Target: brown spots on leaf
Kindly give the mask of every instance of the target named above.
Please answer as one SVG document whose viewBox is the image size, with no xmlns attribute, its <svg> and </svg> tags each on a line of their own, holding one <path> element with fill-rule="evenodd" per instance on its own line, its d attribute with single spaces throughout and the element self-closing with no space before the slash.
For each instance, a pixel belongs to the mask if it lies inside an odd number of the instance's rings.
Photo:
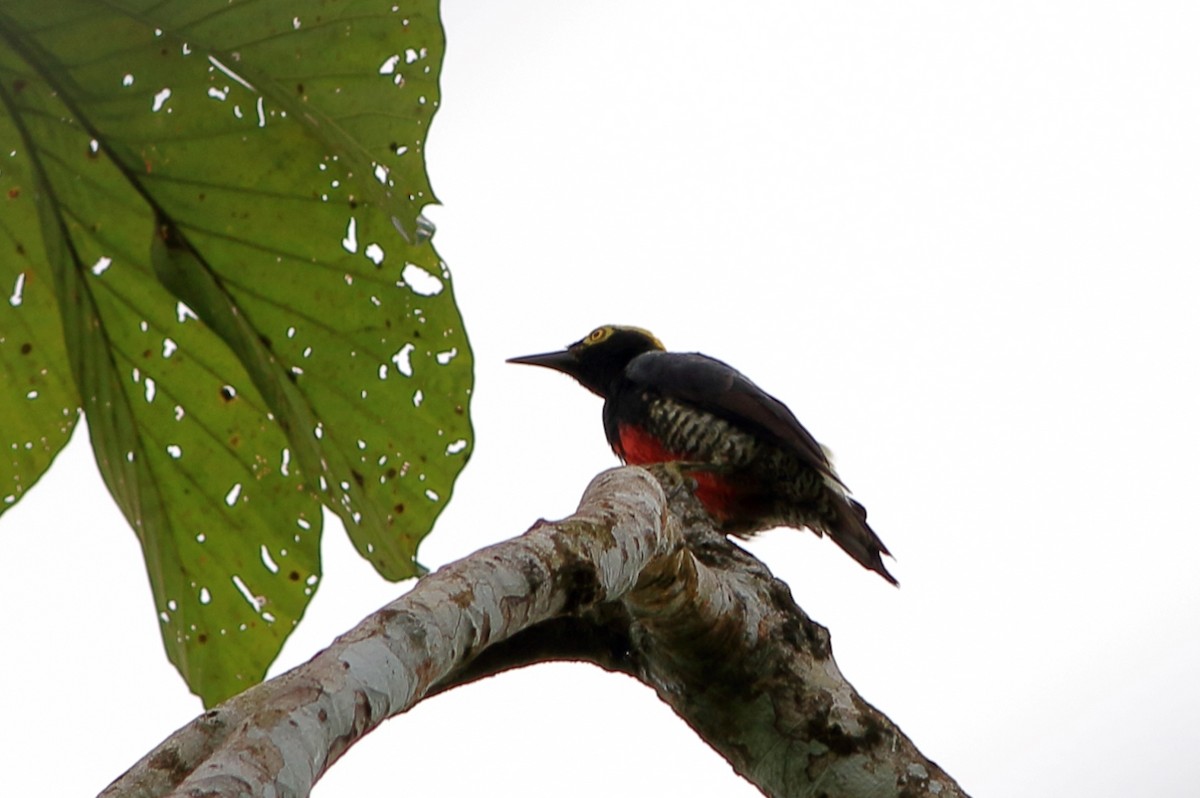
<svg viewBox="0 0 1200 798">
<path fill-rule="evenodd" d="M 235 449 L 239 447 L 241 443 L 241 439 L 239 434 L 235 433 L 229 437 L 228 444 L 231 449 Z"/>
<path fill-rule="evenodd" d="M 22 355 L 28 355 L 32 350 L 32 344 L 28 342 L 21 344 L 20 351 Z"/>
<path fill-rule="evenodd" d="M 206 633 L 200 633 L 197 637 L 197 642 L 202 645 L 207 643 L 208 637 Z"/>
<path fill-rule="evenodd" d="M 18 243 L 16 246 L 16 251 L 18 255 L 24 256 L 27 253 L 22 243 Z"/>
<path fill-rule="evenodd" d="M 143 351 L 142 356 L 144 359 L 148 359 L 152 357 L 152 351 L 148 349 L 147 349 Z"/>
<path fill-rule="evenodd" d="M 393 479 L 397 476 L 398 472 L 395 467 L 390 467 L 385 473 L 385 477 L 389 480 Z"/>
<path fill-rule="evenodd" d="M 291 581 L 296 582 L 300 581 L 301 577 L 300 572 L 293 570 L 288 573 L 288 579 Z"/>
<path fill-rule="evenodd" d="M 20 195 L 20 187 L 11 187 L 8 192 L 7 195 L 10 200 L 18 198 Z"/>
<path fill-rule="evenodd" d="M 353 478 L 360 488 L 365 486 L 365 479 L 362 473 L 354 469 L 351 469 L 351 473 Z"/>
<path fill-rule="evenodd" d="M 14 93 L 20 93 L 25 89 L 27 85 L 27 81 L 21 78 L 17 78 L 12 81 L 11 85 Z"/>
<path fill-rule="evenodd" d="M 396 514 L 401 514 L 405 511 L 405 507 L 404 503 L 398 503 L 392 508 Z"/>
</svg>

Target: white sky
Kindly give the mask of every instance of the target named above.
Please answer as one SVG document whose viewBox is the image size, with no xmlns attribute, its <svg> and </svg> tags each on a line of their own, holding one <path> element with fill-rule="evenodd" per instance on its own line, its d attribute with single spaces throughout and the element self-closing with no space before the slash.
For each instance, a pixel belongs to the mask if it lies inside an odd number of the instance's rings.
<svg viewBox="0 0 1200 798">
<path fill-rule="evenodd" d="M 826 446 L 893 553 L 900 591 L 861 569 L 829 542 L 784 529 L 751 544 L 816 619 L 831 628 L 836 659 L 851 681 L 975 796 L 1192 796 L 1200 779 L 1200 583 L 1196 582 L 1200 300 L 1200 13 L 1186 3 L 1078 2 L 505 2 L 445 1 L 450 50 L 428 152 L 432 181 L 445 206 L 431 210 L 478 358 L 475 455 L 421 558 L 434 566 L 571 511 L 591 475 L 610 465 L 595 398 L 557 374 L 502 364 L 506 356 L 558 348 L 606 321 L 648 326 L 670 346 L 725 358 L 785 401 Z M 6 795 L 92 795 L 200 708 L 165 659 L 136 539 L 107 499 L 80 435 L 47 477 L 2 521 L 0 589 Z M 315 794 L 740 796 L 757 794 L 641 684 L 582 666 L 540 666 L 442 696 L 389 723 L 336 765 Z M 355 558 L 339 527 L 327 528 L 325 582 L 276 670 L 299 663 L 397 592 Z"/>
</svg>

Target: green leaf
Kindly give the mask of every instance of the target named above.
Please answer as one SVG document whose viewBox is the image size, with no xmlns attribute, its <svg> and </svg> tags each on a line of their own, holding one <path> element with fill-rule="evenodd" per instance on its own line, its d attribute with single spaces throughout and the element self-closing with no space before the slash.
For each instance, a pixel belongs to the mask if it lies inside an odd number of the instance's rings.
<svg viewBox="0 0 1200 798">
<path fill-rule="evenodd" d="M 390 580 L 416 575 L 415 548 L 445 504 L 470 450 L 471 355 L 444 268 L 418 212 L 432 199 L 420 152 L 436 99 L 443 42 L 434 2 L 157 3 L 60 1 L 46 5 L 25 1 L 0 7 L 0 94 L 17 144 L 1 155 L 25 188 L 15 201 L 26 224 L 39 223 L 44 256 L 29 255 L 26 284 L 54 285 L 70 360 L 101 471 L 142 542 L 170 657 L 209 705 L 261 678 L 310 598 L 319 576 L 320 501 L 339 514 L 358 549 Z"/>
<path fill-rule="evenodd" d="M 0 154 L 0 292 L 0 413 L 0 515 L 13 506 L 44 472 L 70 436 L 78 416 L 79 401 L 74 384 L 65 369 L 66 355 L 52 282 L 45 280 L 45 272 L 34 270 L 34 263 L 45 263 L 34 204 L 26 195 L 35 185 L 23 162 L 6 151 Z M 17 140 L 16 130 L 8 116 L 0 116 L 0 147 Z"/>
</svg>

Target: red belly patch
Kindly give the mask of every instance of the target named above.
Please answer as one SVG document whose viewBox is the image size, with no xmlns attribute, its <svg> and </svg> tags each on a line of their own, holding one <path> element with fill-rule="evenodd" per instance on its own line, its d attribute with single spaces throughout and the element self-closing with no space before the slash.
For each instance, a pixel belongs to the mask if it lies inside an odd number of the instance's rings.
<svg viewBox="0 0 1200 798">
<path fill-rule="evenodd" d="M 643 465 L 681 460 L 687 457 L 681 453 L 669 451 L 657 438 L 641 428 L 633 425 L 623 424 L 618 426 L 619 441 L 614 448 L 623 461 L 632 465 Z"/>
<path fill-rule="evenodd" d="M 685 472 L 696 481 L 695 495 L 717 521 L 724 523 L 738 517 L 745 499 L 731 475 L 712 471 L 699 470 Z M 623 461 L 632 465 L 645 465 L 668 462 L 696 462 L 694 458 L 685 453 L 671 451 L 664 446 L 660 440 L 643 429 L 633 425 L 623 424 L 618 427 L 619 440 L 613 448 Z"/>
</svg>

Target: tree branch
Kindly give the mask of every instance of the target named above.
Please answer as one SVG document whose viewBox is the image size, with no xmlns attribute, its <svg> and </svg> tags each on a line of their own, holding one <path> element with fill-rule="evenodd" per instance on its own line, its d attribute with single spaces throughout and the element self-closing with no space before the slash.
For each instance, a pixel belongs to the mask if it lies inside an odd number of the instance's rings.
<svg viewBox="0 0 1200 798">
<path fill-rule="evenodd" d="M 796 607 L 787 588 L 760 563 L 713 529 L 681 476 L 669 469 L 624 468 L 603 473 L 590 484 L 575 515 L 558 523 L 539 522 L 522 536 L 485 549 L 423 578 L 410 592 L 376 612 L 307 663 L 234 697 L 176 732 L 104 791 L 101 797 L 183 795 L 307 795 L 324 770 L 368 731 L 426 697 L 510 668 L 554 659 L 579 659 L 631 674 L 648 684 L 743 775 L 770 795 L 885 796 L 958 796 L 964 793 L 884 716 L 859 697 L 832 662 L 828 632 Z"/>
<path fill-rule="evenodd" d="M 649 564 L 638 585 L 623 601 L 633 617 L 633 639 L 643 670 L 639 676 L 741 774 L 771 796 L 869 796 L 966 796 L 963 791 L 939 766 L 927 759 L 891 720 L 861 698 L 841 674 L 833 658 L 828 630 L 808 617 L 793 601 L 790 589 L 754 557 L 714 530 L 706 513 L 690 491 L 677 488 L 681 477 L 667 469 L 654 469 L 671 496 L 672 517 L 680 521 L 687 547 Z"/>
</svg>

